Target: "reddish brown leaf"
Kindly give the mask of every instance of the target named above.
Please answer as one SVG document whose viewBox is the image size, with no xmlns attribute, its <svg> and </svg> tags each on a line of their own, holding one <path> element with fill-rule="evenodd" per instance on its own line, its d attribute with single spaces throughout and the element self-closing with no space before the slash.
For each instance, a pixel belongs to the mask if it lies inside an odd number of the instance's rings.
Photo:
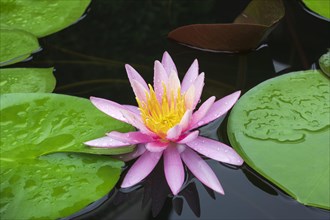
<svg viewBox="0 0 330 220">
<path fill-rule="evenodd" d="M 284 7 L 281 0 L 253 0 L 241 14 L 235 19 L 234 23 L 228 24 L 194 24 L 180 27 L 172 31 L 168 35 L 169 38 L 183 44 L 193 47 L 210 50 L 232 52 L 238 52 L 251 50 L 257 48 L 268 35 L 271 31 L 276 23 L 284 16 Z"/>
</svg>

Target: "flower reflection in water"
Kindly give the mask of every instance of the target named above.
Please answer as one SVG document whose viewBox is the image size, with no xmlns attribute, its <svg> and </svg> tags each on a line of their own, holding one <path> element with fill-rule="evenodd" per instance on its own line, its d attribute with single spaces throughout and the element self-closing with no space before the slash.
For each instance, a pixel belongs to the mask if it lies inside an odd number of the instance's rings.
<svg viewBox="0 0 330 220">
<path fill-rule="evenodd" d="M 189 172 L 187 172 L 187 180 L 182 190 L 175 196 L 171 196 L 171 191 L 166 181 L 164 174 L 163 167 L 163 163 L 158 163 L 150 175 L 138 186 L 134 189 L 130 188 L 129 190 L 125 189 L 120 189 L 116 195 L 113 199 L 112 204 L 115 208 L 119 207 L 128 201 L 130 194 L 136 194 L 137 198 L 141 196 L 137 191 L 143 191 L 143 195 L 141 207 L 141 210 L 150 209 L 152 217 L 168 215 L 169 213 L 167 208 L 172 206 L 179 216 L 182 212 L 184 200 L 185 200 L 195 215 L 199 217 L 200 215 L 200 204 L 199 195 L 195 183 L 192 179 L 193 179 L 193 175 Z M 210 190 L 214 194 L 213 190 Z"/>
</svg>

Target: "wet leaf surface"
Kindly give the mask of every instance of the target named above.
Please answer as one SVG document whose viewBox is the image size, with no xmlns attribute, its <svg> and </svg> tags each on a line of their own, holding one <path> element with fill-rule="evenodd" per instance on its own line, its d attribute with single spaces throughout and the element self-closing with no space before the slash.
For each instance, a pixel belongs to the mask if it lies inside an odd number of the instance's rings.
<svg viewBox="0 0 330 220">
<path fill-rule="evenodd" d="M 330 77 L 330 49 L 327 53 L 322 55 L 319 60 L 319 64 L 321 69 L 324 73 Z"/>
<path fill-rule="evenodd" d="M 16 30 L 0 29 L 0 54 L 1 52 L 0 61 L 0 66 L 12 64 L 26 59 L 33 53 L 40 49 L 37 38 L 31 34 L 27 32 L 20 30 Z M 2 18 L 2 13 L 0 17 Z"/>
<path fill-rule="evenodd" d="M 82 142 L 102 136 L 107 132 L 114 129 L 123 132 L 132 130 L 131 126 L 113 119 L 99 111 L 86 99 L 56 94 L 36 93 L 12 93 L 1 95 L 0 112 L 1 118 L 0 122 L 1 138 L 0 146 L 1 162 L 1 210 L 0 208 L 1 218 L 8 219 L 54 219 L 72 214 L 108 193 L 118 180 L 123 162 L 104 156 L 93 154 L 116 154 L 132 151 L 131 147 L 119 149 L 92 149 L 85 146 Z"/>
<path fill-rule="evenodd" d="M 172 31 L 168 35 L 169 38 L 183 44 L 193 47 L 215 51 L 232 52 L 248 51 L 257 48 L 263 41 L 271 31 L 276 23 L 284 16 L 285 10 L 281 0 L 260 1 L 253 0 L 246 8 L 235 20 L 233 23 L 221 24 L 194 24 L 180 27 Z"/>
<path fill-rule="evenodd" d="M 39 38 L 56 32 L 69 26 L 77 21 L 83 14 L 90 3 L 90 0 L 71 1 L 55 0 L 51 2 L 44 0 L 32 1 L 34 0 L 1 0 L 0 5 L 0 11 L 1 15 L 0 20 L 1 27 L 21 29 L 32 33 Z"/>
<path fill-rule="evenodd" d="M 328 79 L 320 71 L 309 71 L 295 72 L 265 81 L 244 94 L 234 107 L 228 120 L 228 136 L 232 145 L 244 159 L 246 163 L 266 178 L 303 204 L 330 209 L 329 193 L 330 185 L 329 161 L 330 131 L 329 116 L 329 88 L 330 84 Z"/>
<path fill-rule="evenodd" d="M 115 130 L 121 132 L 133 131 L 133 127 L 127 124 L 111 118 L 94 107 L 89 100 L 81 98 L 57 94 L 25 93 L 2 94 L 0 107 L 1 113 L 1 151 L 3 154 L 10 155 L 30 154 L 31 158 L 55 152 L 77 152 L 95 154 L 117 154 L 126 153 L 132 151 L 132 147 L 107 149 L 91 148 L 84 145 L 83 142 L 104 136 L 108 132 Z"/>
<path fill-rule="evenodd" d="M 108 193 L 114 186 L 118 180 L 120 175 L 123 162 L 112 159 L 106 156 L 98 156 L 92 155 L 59 153 L 35 158 L 31 158 L 21 154 L 16 157 L 6 158 L 1 157 L 1 209 L 0 211 L 2 219 L 55 219 L 67 216 L 76 212 Z"/>
<path fill-rule="evenodd" d="M 0 94 L 11 93 L 17 93 L 24 92 L 28 93 L 45 92 L 51 92 L 54 90 L 56 82 L 55 78 L 53 74 L 53 68 L 8 68 L 6 69 L 0 69 L 0 83 L 1 87 L 0 90 Z"/>
</svg>

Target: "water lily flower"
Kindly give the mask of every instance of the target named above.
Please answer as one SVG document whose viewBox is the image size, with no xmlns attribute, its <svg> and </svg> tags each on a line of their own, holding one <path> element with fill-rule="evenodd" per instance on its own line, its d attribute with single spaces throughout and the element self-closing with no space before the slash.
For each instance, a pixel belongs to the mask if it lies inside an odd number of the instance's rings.
<svg viewBox="0 0 330 220">
<path fill-rule="evenodd" d="M 120 156 L 125 162 L 139 157 L 127 173 L 121 185 L 124 188 L 130 187 L 138 183 L 150 174 L 162 156 L 163 157 L 165 177 L 171 190 L 174 195 L 178 194 L 184 182 L 185 174 L 182 161 L 193 174 L 204 184 L 218 193 L 224 194 L 223 189 L 216 175 L 203 159 L 198 155 L 200 154 L 218 161 L 234 165 L 242 165 L 243 160 L 232 148 L 222 143 L 199 135 L 198 128 L 222 116 L 232 107 L 239 97 L 240 91 L 236 92 L 216 101 L 214 95 L 201 104 L 198 110 L 194 111 L 200 100 L 204 84 L 204 73 L 199 74 L 198 61 L 194 61 L 183 78 L 181 84 L 175 64 L 169 54 L 165 51 L 161 62 L 155 60 L 154 69 L 154 86 L 146 83 L 139 73 L 129 65 L 125 66 L 129 80 L 135 94 L 138 106 L 122 105 L 106 99 L 91 97 L 91 101 L 98 109 L 112 117 L 137 127 L 137 131 L 125 133 L 113 131 L 100 138 L 84 143 L 89 146 L 103 148 L 113 148 L 137 144 L 136 151 Z"/>
</svg>

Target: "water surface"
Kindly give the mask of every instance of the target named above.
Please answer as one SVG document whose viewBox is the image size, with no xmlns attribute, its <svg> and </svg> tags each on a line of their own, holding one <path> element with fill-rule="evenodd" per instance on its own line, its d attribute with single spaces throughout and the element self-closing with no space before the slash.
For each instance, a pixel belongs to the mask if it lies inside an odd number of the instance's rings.
<svg viewBox="0 0 330 220">
<path fill-rule="evenodd" d="M 264 80 L 293 71 L 312 68 L 319 58 L 329 47 L 330 32 L 329 23 L 303 11 L 298 1 L 286 2 L 286 16 L 269 37 L 264 46 L 257 50 L 242 54 L 212 53 L 189 48 L 168 40 L 166 36 L 168 32 L 182 25 L 197 23 L 221 23 L 232 22 L 249 1 L 245 0 L 235 1 L 219 1 L 213 0 L 195 1 L 153 1 L 145 0 L 115 1 L 93 1 L 84 19 L 64 30 L 40 40 L 43 51 L 34 55 L 32 62 L 18 64 L 18 66 L 48 67 L 54 66 L 56 70 L 57 86 L 55 92 L 83 97 L 95 96 L 110 99 L 123 104 L 136 104 L 133 93 L 129 85 L 123 64 L 128 63 L 138 70 L 148 82 L 152 82 L 154 59 L 161 59 L 163 51 L 168 51 L 173 58 L 182 77 L 195 58 L 199 59 L 200 71 L 206 73 L 206 83 L 202 100 L 214 94 L 218 99 L 236 90 L 246 91 Z M 154 219 L 206 219 L 330 219 L 329 211 L 302 205 L 268 182 L 246 165 L 239 168 L 230 167 L 212 160 L 207 161 L 221 181 L 226 194 L 221 196 L 204 187 L 199 181 L 190 176 L 183 191 L 177 197 L 168 196 L 169 190 L 163 178 L 162 164 L 142 184 L 127 192 L 118 191 L 118 188 L 90 208 L 91 212 L 75 215 L 70 219 Z M 204 134 L 229 144 L 226 135 L 226 118 L 218 130 L 218 124 L 204 129 Z"/>
</svg>

